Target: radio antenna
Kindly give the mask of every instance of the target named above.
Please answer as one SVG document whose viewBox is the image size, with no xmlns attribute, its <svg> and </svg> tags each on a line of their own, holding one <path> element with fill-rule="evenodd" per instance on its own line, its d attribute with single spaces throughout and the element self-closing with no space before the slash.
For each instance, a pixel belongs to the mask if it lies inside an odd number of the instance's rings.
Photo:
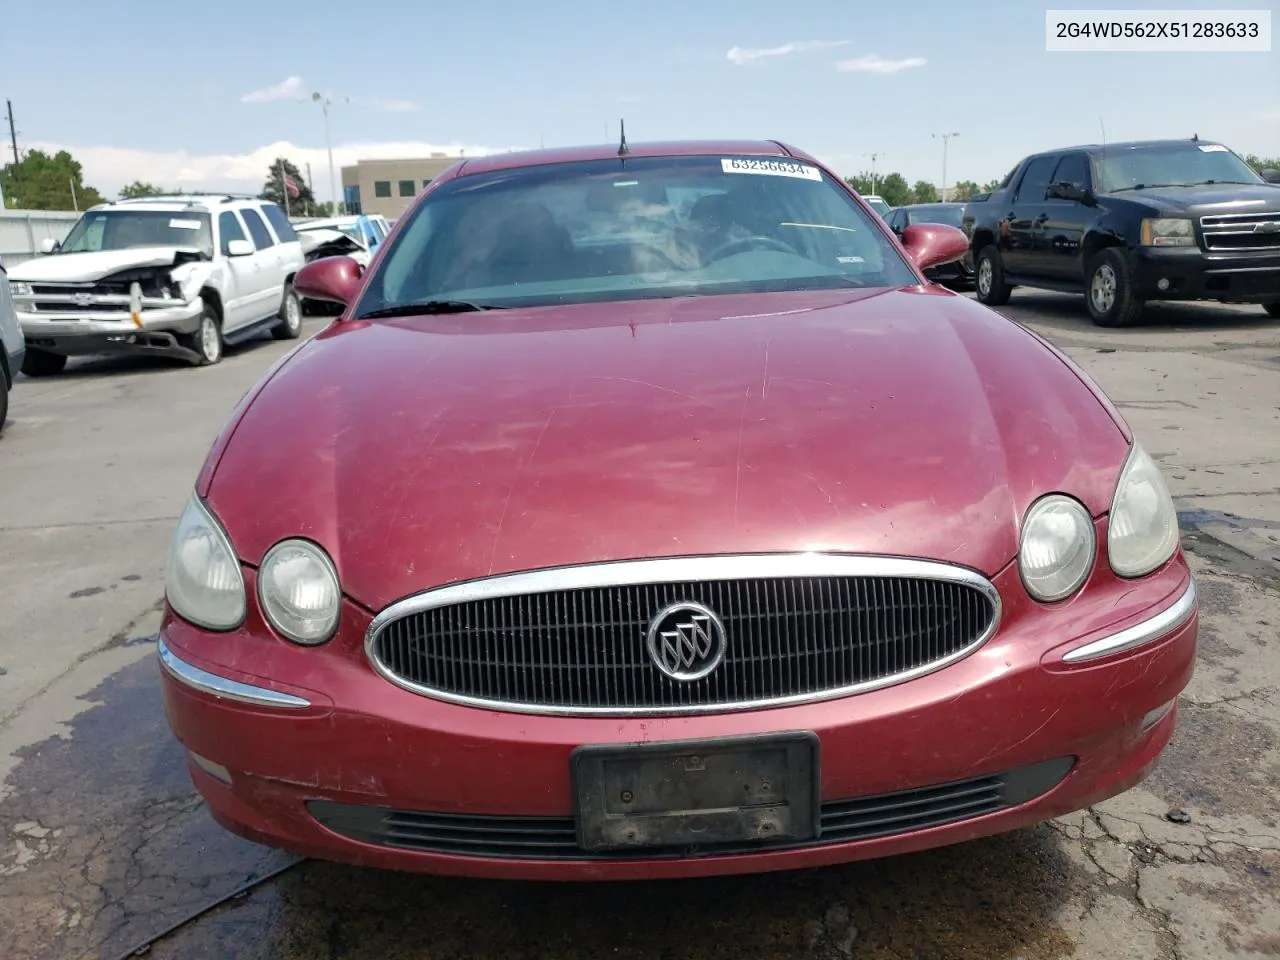
<svg viewBox="0 0 1280 960">
<path fill-rule="evenodd" d="M 629 154 L 629 149 L 625 133 L 625 121 L 620 118 L 620 144 L 618 150 L 618 154 L 620 157 Z"/>
</svg>

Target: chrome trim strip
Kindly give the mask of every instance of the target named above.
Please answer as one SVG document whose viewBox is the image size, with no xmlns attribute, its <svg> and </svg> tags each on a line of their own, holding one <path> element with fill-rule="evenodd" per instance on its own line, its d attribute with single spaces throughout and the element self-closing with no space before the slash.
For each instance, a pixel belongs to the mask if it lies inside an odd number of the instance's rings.
<svg viewBox="0 0 1280 960">
<path fill-rule="evenodd" d="M 198 691 L 221 698 L 254 705 L 286 709 L 304 709 L 312 706 L 311 702 L 303 698 L 232 680 L 213 674 L 183 660 L 172 652 L 161 637 L 156 644 L 161 665 L 174 679 Z"/>
<path fill-rule="evenodd" d="M 1091 660 L 1129 650 L 1156 640 L 1185 623 L 1195 610 L 1197 597 L 1195 583 L 1193 578 L 1184 592 L 1172 605 L 1150 618 L 1118 632 L 1068 651 L 1063 657 L 1063 662 L 1074 663 Z"/>
<path fill-rule="evenodd" d="M 989 641 L 999 628 L 1003 610 L 999 592 L 987 578 L 970 568 L 940 562 L 888 556 L 805 552 L 784 554 L 712 555 L 609 562 L 549 568 L 461 582 L 411 595 L 384 608 L 369 625 L 364 643 L 366 656 L 375 671 L 390 682 L 410 692 L 452 704 L 502 712 L 547 716 L 604 717 L 647 717 L 730 713 L 801 705 L 862 694 L 922 677 L 964 659 Z M 977 589 L 992 603 L 994 612 L 987 630 L 973 643 L 947 657 L 919 667 L 873 681 L 815 693 L 753 701 L 668 707 L 604 708 L 515 703 L 459 695 L 412 683 L 396 675 L 375 656 L 374 644 L 383 627 L 403 617 L 454 604 L 570 589 L 584 589 L 666 582 L 801 577 L 856 577 L 940 579 Z"/>
</svg>

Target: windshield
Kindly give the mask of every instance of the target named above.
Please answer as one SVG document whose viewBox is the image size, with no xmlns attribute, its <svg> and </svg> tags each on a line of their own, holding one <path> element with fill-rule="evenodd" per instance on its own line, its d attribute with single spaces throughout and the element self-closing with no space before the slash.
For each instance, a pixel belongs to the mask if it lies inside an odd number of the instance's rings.
<svg viewBox="0 0 1280 960">
<path fill-rule="evenodd" d="M 496 306 L 529 306 L 720 294 L 913 285 L 918 282 L 913 270 L 851 196 L 814 166 L 773 158 L 699 156 L 612 159 L 541 165 L 462 177 L 443 183 L 405 217 L 358 306 L 356 315 L 435 300 L 459 300 Z"/>
<path fill-rule="evenodd" d="M 156 246 L 196 248 L 210 258 L 214 255 L 209 214 L 201 212 L 177 212 L 126 210 L 104 210 L 86 213 L 73 227 L 59 248 L 60 253 L 94 252 Z"/>
<path fill-rule="evenodd" d="M 922 223 L 929 223 L 955 226 L 960 227 L 963 221 L 964 206 L 959 205 L 940 205 L 936 206 L 923 206 L 909 211 L 909 222 L 913 224 Z"/>
<path fill-rule="evenodd" d="M 888 214 L 892 208 L 882 199 L 878 197 L 863 197 L 863 200 L 877 213 L 882 216 Z"/>
<path fill-rule="evenodd" d="M 1187 142 L 1183 144 L 1144 148 L 1104 154 L 1097 158 L 1098 178 L 1098 192 L 1105 193 L 1123 189 L 1159 186 L 1179 186 L 1209 183 L 1260 183 L 1265 182 L 1245 162 L 1225 147 L 1219 144 Z"/>
</svg>

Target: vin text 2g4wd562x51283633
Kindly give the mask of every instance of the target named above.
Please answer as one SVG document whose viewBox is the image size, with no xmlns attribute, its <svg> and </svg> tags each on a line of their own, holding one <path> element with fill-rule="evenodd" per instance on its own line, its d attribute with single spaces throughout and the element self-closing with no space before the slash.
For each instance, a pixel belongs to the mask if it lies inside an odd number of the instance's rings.
<svg viewBox="0 0 1280 960">
<path fill-rule="evenodd" d="M 280 339 L 295 339 L 301 334 L 302 306 L 292 279 L 305 262 L 301 244 L 286 215 L 272 202 L 226 196 L 164 196 L 102 204 L 87 211 L 60 244 L 48 239 L 39 258 L 16 265 L 9 274 L 26 348 L 23 372 L 32 377 L 60 373 L 70 356 L 101 354 L 145 354 L 176 357 L 200 366 L 219 362 L 226 344 L 237 343 L 268 330 Z"/>
<path fill-rule="evenodd" d="M 1256 171 L 1223 144 L 1196 139 L 1136 142 L 1073 147 L 1033 155 L 1021 161 L 987 200 L 970 203 L 962 227 L 970 237 L 979 300 L 993 307 L 1007 302 L 1013 287 L 1024 286 L 1085 293 L 1089 315 L 1099 326 L 1118 327 L 1133 323 L 1148 300 L 1203 300 L 1260 305 L 1274 318 L 1280 313 L 1280 170 Z"/>
</svg>

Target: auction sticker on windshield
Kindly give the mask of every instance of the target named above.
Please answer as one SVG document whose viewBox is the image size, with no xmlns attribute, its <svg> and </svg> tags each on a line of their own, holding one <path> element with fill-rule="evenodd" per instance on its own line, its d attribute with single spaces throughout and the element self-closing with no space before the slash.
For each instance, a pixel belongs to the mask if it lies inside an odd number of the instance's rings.
<svg viewBox="0 0 1280 960">
<path fill-rule="evenodd" d="M 817 181 L 821 181 L 821 172 L 815 167 L 793 162 L 763 159 L 741 158 L 725 158 L 721 160 L 723 173 L 734 173 L 757 174 L 790 177 Z"/>
<path fill-rule="evenodd" d="M 173 229 L 199 230 L 202 226 L 201 221 L 188 219 L 170 219 L 169 223 L 169 227 Z"/>
</svg>

